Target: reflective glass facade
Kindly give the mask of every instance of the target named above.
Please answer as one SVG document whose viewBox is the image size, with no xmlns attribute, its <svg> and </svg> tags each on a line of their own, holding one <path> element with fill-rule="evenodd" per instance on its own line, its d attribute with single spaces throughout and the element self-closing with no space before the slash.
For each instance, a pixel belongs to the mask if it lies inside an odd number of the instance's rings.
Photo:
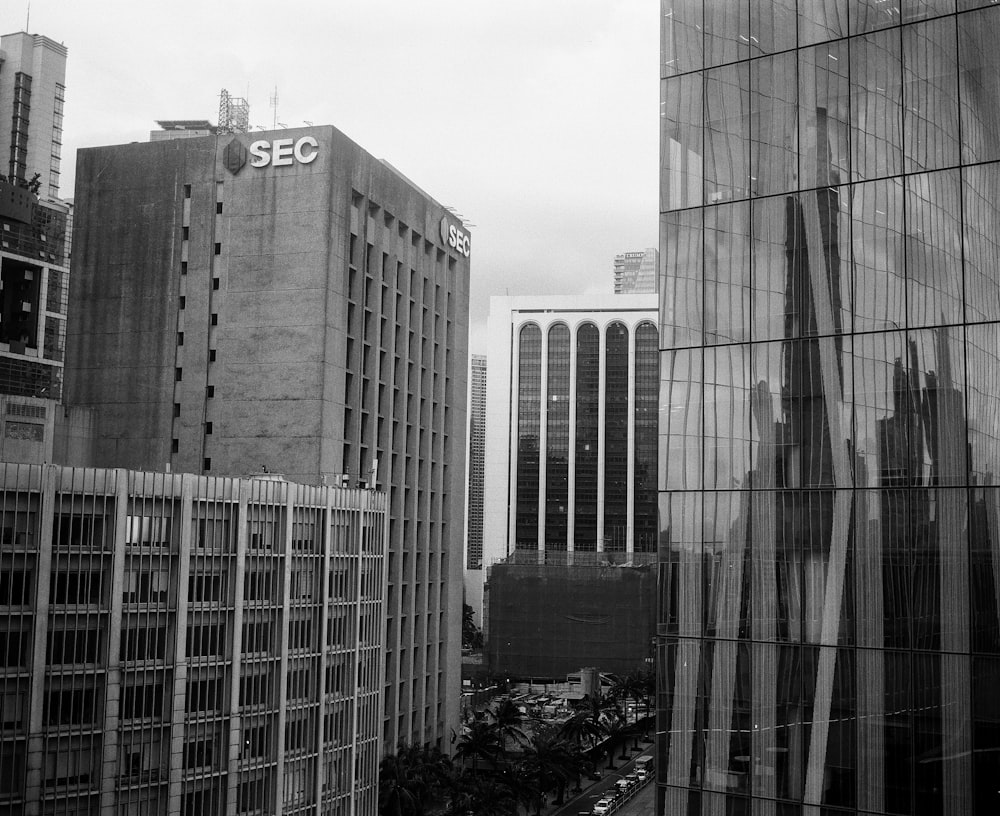
<svg viewBox="0 0 1000 816">
<path fill-rule="evenodd" d="M 1000 812 L 1000 497 L 1000 209 L 1000 7 L 970 0 L 662 0 L 662 8 L 659 590 L 658 658 L 658 814 L 989 814 Z"/>
</svg>

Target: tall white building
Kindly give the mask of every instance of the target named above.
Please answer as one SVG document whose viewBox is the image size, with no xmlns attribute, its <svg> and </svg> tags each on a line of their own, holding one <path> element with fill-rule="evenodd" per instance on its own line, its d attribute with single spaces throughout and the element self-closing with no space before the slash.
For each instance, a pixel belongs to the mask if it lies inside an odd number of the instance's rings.
<svg viewBox="0 0 1000 816">
<path fill-rule="evenodd" d="M 66 47 L 42 35 L 18 32 L 0 36 L 0 126 L 4 131 L 9 120 L 11 137 L 9 154 L 3 166 L 5 174 L 14 179 L 30 180 L 36 172 L 40 175 L 40 195 L 44 198 L 59 198 L 63 111 L 65 92 Z"/>
<path fill-rule="evenodd" d="M 489 320 L 490 362 L 487 379 L 486 441 L 483 524 L 483 564 L 485 568 L 519 550 L 520 558 L 536 551 L 539 563 L 568 563 L 573 553 L 654 552 L 656 547 L 656 494 L 658 366 L 657 298 L 653 295 L 624 295 L 613 299 L 591 296 L 492 297 Z"/>
</svg>

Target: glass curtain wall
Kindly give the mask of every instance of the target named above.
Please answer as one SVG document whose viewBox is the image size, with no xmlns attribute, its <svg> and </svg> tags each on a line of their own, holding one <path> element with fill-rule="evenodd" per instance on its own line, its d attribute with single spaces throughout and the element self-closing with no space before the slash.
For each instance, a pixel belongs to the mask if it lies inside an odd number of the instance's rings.
<svg viewBox="0 0 1000 816">
<path fill-rule="evenodd" d="M 515 533 L 515 549 L 538 549 L 538 544 L 541 407 L 541 371 L 542 339 L 541 330 L 537 325 L 529 324 L 520 329 L 518 366 L 517 487 Z"/>
<path fill-rule="evenodd" d="M 1000 4 L 977 0 L 661 0 L 661 275 L 657 814 L 746 814 L 995 814 L 1000 808 L 1000 287 Z"/>
</svg>

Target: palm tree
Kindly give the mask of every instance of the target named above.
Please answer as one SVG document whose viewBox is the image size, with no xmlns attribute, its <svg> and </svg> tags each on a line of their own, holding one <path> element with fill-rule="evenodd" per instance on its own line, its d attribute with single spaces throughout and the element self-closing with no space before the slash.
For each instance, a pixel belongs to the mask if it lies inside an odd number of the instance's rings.
<svg viewBox="0 0 1000 816">
<path fill-rule="evenodd" d="M 400 744 L 396 754 L 384 757 L 380 763 L 379 774 L 379 813 L 385 816 L 421 816 L 425 811 L 427 804 L 437 798 L 445 787 L 449 785 L 452 774 L 451 760 L 437 749 L 430 746 L 409 746 Z"/>
<path fill-rule="evenodd" d="M 568 743 L 551 732 L 543 732 L 534 734 L 525 749 L 523 763 L 537 779 L 538 789 L 541 795 L 555 788 L 557 792 L 554 804 L 562 804 L 567 782 L 574 777 L 576 766 L 573 751 Z M 536 814 L 540 814 L 542 796 L 538 796 Z"/>
<path fill-rule="evenodd" d="M 515 801 L 515 814 L 522 805 L 527 813 L 536 802 L 540 793 L 537 787 L 537 778 L 529 764 L 522 760 L 507 766 L 498 778 L 504 784 L 509 788 Z"/>
<path fill-rule="evenodd" d="M 512 741 L 517 745 L 522 745 L 528 741 L 528 737 L 520 726 L 524 720 L 519 708 L 508 698 L 503 698 L 496 707 L 488 712 L 493 721 L 493 726 L 496 730 L 502 749 L 505 753 L 508 740 Z"/>
<path fill-rule="evenodd" d="M 456 745 L 455 755 L 465 761 L 471 757 L 473 774 L 477 772 L 478 760 L 483 759 L 493 762 L 502 749 L 502 745 L 496 729 L 489 723 L 483 720 L 475 720 L 468 726 Z"/>
<path fill-rule="evenodd" d="M 465 771 L 454 779 L 451 799 L 445 811 L 445 816 L 467 816 L 472 813 L 476 816 L 510 816 L 512 809 L 516 811 L 517 803 L 512 790 L 500 780 L 479 775 L 469 771 Z"/>
</svg>

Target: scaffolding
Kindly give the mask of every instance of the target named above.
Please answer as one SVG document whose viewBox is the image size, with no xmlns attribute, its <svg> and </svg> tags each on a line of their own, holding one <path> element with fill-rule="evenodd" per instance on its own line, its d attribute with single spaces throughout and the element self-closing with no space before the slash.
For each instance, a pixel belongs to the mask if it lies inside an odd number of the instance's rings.
<svg viewBox="0 0 1000 816">
<path fill-rule="evenodd" d="M 245 133 L 249 131 L 249 102 L 244 98 L 231 96 L 225 88 L 220 91 L 220 98 L 217 133 L 222 134 L 228 134 Z"/>
</svg>

